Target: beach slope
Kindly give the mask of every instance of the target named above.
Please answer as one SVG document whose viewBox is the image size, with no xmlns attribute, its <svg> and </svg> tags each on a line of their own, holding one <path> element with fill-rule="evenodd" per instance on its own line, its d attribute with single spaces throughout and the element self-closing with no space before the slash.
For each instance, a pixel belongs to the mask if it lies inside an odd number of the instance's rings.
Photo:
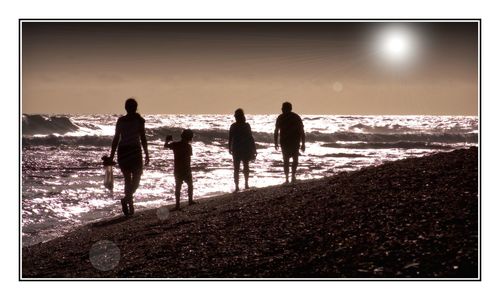
<svg viewBox="0 0 500 300">
<path fill-rule="evenodd" d="M 167 216 L 164 211 L 152 210 L 139 212 L 132 218 L 118 217 L 84 226 L 64 236 L 45 243 L 22 248 L 21 278 L 30 278 L 294 278 L 478 278 L 478 148 L 473 148 L 402 160 L 316 180 L 302 181 L 294 185 L 275 186 L 199 200 L 198 204 L 171 213 Z M 97 245 L 104 242 L 114 246 L 105 251 L 95 251 Z"/>
</svg>

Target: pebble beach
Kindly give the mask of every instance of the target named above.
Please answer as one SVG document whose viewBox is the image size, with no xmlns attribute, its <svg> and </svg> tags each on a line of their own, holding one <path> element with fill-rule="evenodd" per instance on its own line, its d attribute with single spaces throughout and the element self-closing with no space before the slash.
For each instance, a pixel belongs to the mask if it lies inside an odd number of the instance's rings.
<svg viewBox="0 0 500 300">
<path fill-rule="evenodd" d="M 76 279 L 109 278 L 219 279 L 248 278 L 287 279 L 386 278 L 429 278 L 434 279 L 457 278 L 477 279 L 478 275 L 478 220 L 479 216 L 478 147 L 463 149 L 395 161 L 350 172 L 343 172 L 326 178 L 300 181 L 294 184 L 256 188 L 205 199 L 195 199 L 198 203 L 189 207 L 184 202 L 180 211 L 170 211 L 174 207 L 167 206 L 137 212 L 133 217 L 118 216 L 83 226 L 59 238 L 43 243 L 22 247 L 21 279 L 63 278 Z"/>
</svg>

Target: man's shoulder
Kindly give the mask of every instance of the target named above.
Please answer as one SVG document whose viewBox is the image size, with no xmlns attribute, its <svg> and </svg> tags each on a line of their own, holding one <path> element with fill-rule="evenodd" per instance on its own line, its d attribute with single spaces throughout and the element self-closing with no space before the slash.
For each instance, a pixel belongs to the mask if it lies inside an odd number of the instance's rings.
<svg viewBox="0 0 500 300">
<path fill-rule="evenodd" d="M 300 119 L 301 121 L 301 117 L 297 114 L 294 112 L 287 112 L 289 113 L 284 113 L 279 115 L 277 119 L 277 120 L 288 119 L 286 120 L 295 119 Z"/>
<path fill-rule="evenodd" d="M 173 141 L 168 144 L 172 149 L 175 149 L 179 147 L 179 145 L 180 141 Z"/>
<path fill-rule="evenodd" d="M 136 113 L 132 115 L 131 118 L 132 119 L 139 122 L 140 123 L 144 124 L 145 122 L 145 120 L 140 114 Z"/>
<path fill-rule="evenodd" d="M 191 145 L 188 143 L 181 141 L 177 141 L 172 143 L 175 145 L 173 146 L 178 148 L 181 149 L 191 149 Z"/>
<path fill-rule="evenodd" d="M 302 123 L 302 118 L 297 114 L 293 112 L 291 112 L 292 116 L 291 114 L 291 119 L 295 120 L 294 121 L 294 122 L 301 123 Z"/>
<path fill-rule="evenodd" d="M 135 115 L 123 115 L 118 118 L 118 122 L 122 122 L 137 121 L 144 123 L 145 123 L 145 119 L 142 116 L 138 114 L 133 114 Z"/>
</svg>

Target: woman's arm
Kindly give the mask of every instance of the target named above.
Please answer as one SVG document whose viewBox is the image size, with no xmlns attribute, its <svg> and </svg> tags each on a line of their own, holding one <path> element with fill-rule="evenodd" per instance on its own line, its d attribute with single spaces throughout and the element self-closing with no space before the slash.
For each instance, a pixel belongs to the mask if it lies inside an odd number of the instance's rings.
<svg viewBox="0 0 500 300">
<path fill-rule="evenodd" d="M 231 125 L 229 132 L 228 145 L 228 149 L 230 154 L 232 154 L 232 145 L 234 132 L 233 131 L 233 125 Z"/>
<path fill-rule="evenodd" d="M 115 134 L 112 143 L 112 145 L 110 157 L 111 162 L 114 158 L 115 153 L 120 139 L 120 135 L 121 133 L 119 124 L 120 125 L 119 121 L 118 120 L 115 129 Z"/>
<path fill-rule="evenodd" d="M 254 138 L 252 132 L 250 124 L 248 124 L 248 131 L 251 143 L 252 150 L 252 154 L 254 155 L 255 158 L 257 155 L 256 146 Z"/>
<path fill-rule="evenodd" d="M 145 153 L 145 165 L 148 165 L 149 163 L 149 156 L 147 142 L 146 138 L 145 131 L 144 123 L 142 123 L 141 135 L 140 137 L 142 146 Z"/>
</svg>

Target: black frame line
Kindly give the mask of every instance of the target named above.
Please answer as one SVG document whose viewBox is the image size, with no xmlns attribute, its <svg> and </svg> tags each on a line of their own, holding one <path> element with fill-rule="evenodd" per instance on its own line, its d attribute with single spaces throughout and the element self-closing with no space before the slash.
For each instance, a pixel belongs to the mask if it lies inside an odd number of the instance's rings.
<svg viewBox="0 0 500 300">
<path fill-rule="evenodd" d="M 52 279 L 40 278 L 27 279 L 22 277 L 22 228 L 18 228 L 18 258 L 19 262 L 18 269 L 18 282 L 87 282 L 91 281 L 106 282 L 116 282 L 133 281 L 142 282 L 146 281 L 159 282 L 171 281 L 176 282 L 208 282 L 213 281 L 218 282 L 222 281 L 247 282 L 294 282 L 298 281 L 305 282 L 482 282 L 482 197 L 482 141 L 481 134 L 482 128 L 481 124 L 482 102 L 482 18 L 369 18 L 357 19 L 341 18 L 337 19 L 317 18 L 267 18 L 263 19 L 255 18 L 224 18 L 220 19 L 202 18 L 187 19 L 183 18 L 162 19 L 154 18 L 150 19 L 118 18 L 113 19 L 97 18 L 79 18 L 75 19 L 57 18 L 19 18 L 18 37 L 18 134 L 20 138 L 18 145 L 19 159 L 19 173 L 18 182 L 19 198 L 18 225 L 21 226 L 22 182 L 22 168 L 21 109 L 22 77 L 21 63 L 22 53 L 21 48 L 22 36 L 22 22 L 39 21 L 104 21 L 108 22 L 117 21 L 137 22 L 144 21 L 151 22 L 160 21 L 164 22 L 179 21 L 209 21 L 213 22 L 220 21 L 275 21 L 279 22 L 286 21 L 348 21 L 352 22 L 375 21 L 385 21 L 389 22 L 400 21 L 441 21 L 445 22 L 454 21 L 473 21 L 478 23 L 478 69 L 479 112 L 478 117 L 479 124 L 478 141 L 478 173 L 479 213 L 478 270 L 478 278 L 437 279 L 425 278 L 393 278 L 383 279 L 375 278 L 371 279 L 365 278 L 356 279 L 352 278 L 292 278 L 288 279 L 258 278 L 217 278 L 211 279 L 205 278 L 187 278 L 183 279 L 173 278 L 153 278 L 149 279 L 139 278 L 56 278 Z"/>
</svg>

